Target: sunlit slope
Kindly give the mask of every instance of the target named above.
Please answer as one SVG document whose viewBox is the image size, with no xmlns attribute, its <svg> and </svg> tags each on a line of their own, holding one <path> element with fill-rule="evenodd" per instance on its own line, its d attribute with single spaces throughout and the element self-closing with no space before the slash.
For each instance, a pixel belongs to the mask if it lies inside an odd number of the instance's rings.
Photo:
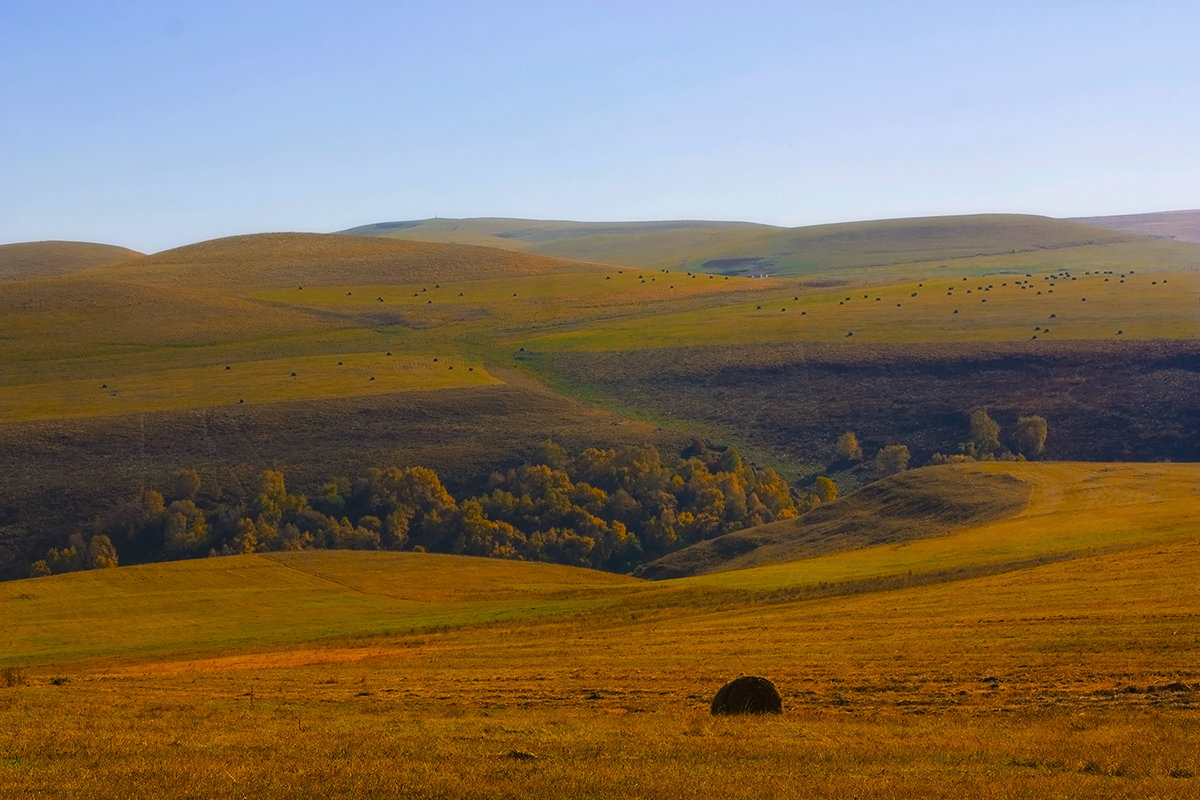
<svg viewBox="0 0 1200 800">
<path fill-rule="evenodd" d="M 208 287 L 231 290 L 268 289 L 299 285 L 371 285 L 541 275 L 582 269 L 579 265 L 552 258 L 497 249 L 326 234 L 272 233 L 230 237 L 198 243 L 162 252 L 106 269 L 106 276 L 123 281 Z"/>
<path fill-rule="evenodd" d="M 1200 518 L 1200 468 L 1194 465 L 988 464 L 949 467 L 966 472 L 966 481 L 949 480 L 928 472 L 933 483 L 985 486 L 989 474 L 1003 483 L 1013 478 L 1030 487 L 1029 505 L 1020 513 L 933 538 L 912 539 L 768 565 L 655 583 L 565 567 L 425 554 L 327 551 L 233 557 L 122 568 L 0 584 L 0 611 L 6 620 L 0 663 L 27 664 L 92 657 L 229 651 L 406 631 L 580 612 L 635 621 L 642 612 L 652 614 L 663 631 L 691 616 L 748 605 L 762 607 L 818 598 L 928 587 L 930 592 L 970 592 L 969 583 L 1002 573 L 1023 573 L 1030 592 L 1037 592 L 1043 567 L 1066 561 L 1098 559 L 1112 564 L 1126 551 L 1142 562 L 1154 560 L 1147 549 L 1193 547 Z M 855 521 L 870 529 L 873 520 L 860 518 Z M 933 589 L 948 582 L 963 588 Z"/>
<path fill-rule="evenodd" d="M 122 247 L 95 243 L 59 241 L 42 241 L 0 245 L 0 282 L 33 279 L 60 275 L 137 258 L 142 254 Z"/>
<path fill-rule="evenodd" d="M 403 632 L 416 629 L 468 624 L 571 611 L 615 601 L 609 590 L 635 583 L 631 578 L 561 566 L 429 554 L 339 551 L 310 551 L 185 561 L 70 574 L 43 579 L 0 583 L 0 603 L 7 620 L 0 638 L 0 665 L 93 657 L 193 653 Z"/>
<path fill-rule="evenodd" d="M 0 421 L 196 407 L 234 403 L 365 395 L 408 390 L 475 386 L 497 382 L 485 372 L 478 352 L 467 352 L 461 340 L 474 331 L 488 341 L 491 323 L 516 306 L 555 295 L 559 274 L 600 275 L 599 267 L 492 249 L 308 234 L 276 234 L 217 240 L 59 277 L 11 283 L 0 299 Z M 504 300 L 514 295 L 512 281 L 527 296 L 509 306 L 496 305 L 501 296 L 464 298 L 457 285 L 484 279 L 503 282 Z M 442 288 L 436 307 L 420 292 Z"/>
<path fill-rule="evenodd" d="M 1096 257 L 1096 251 L 1119 244 L 1127 246 L 1108 259 L 1131 267 L 1147 260 L 1169 261 L 1175 269 L 1196 262 L 1197 250 L 1074 222 L 1027 215 L 975 215 L 870 221 L 791 228 L 732 222 L 691 222 L 599 223 L 492 219 L 430 220 L 361 226 L 348 232 L 367 236 L 430 241 L 465 242 L 588 261 L 628 265 L 638 268 L 702 271 L 730 274 L 809 275 L 847 271 L 950 266 L 957 272 L 979 273 L 975 259 L 993 256 L 1017 256 L 1025 264 L 1048 262 L 1050 266 L 1075 266 Z"/>
<path fill-rule="evenodd" d="M 760 289 L 740 302 L 690 310 L 661 305 L 652 319 L 618 318 L 571 330 L 551 332 L 521 342 L 534 351 L 605 351 L 693 345 L 807 342 L 880 343 L 916 343 L 1102 341 L 1141 339 L 1192 339 L 1200 337 L 1200 272 L 1123 271 L 1091 269 L 1073 272 L 1027 272 L 1022 268 L 1010 268 L 984 276 L 933 277 L 884 285 L 848 284 L 832 289 L 810 283 L 777 279 L 752 281 Z M 708 276 L 682 277 L 684 283 Z"/>
<path fill-rule="evenodd" d="M 1027 271 L 998 256 L 987 276 L 940 275 L 897 283 L 869 281 L 830 288 L 824 280 L 731 277 L 694 272 L 602 267 L 482 248 L 310 235 L 278 235 L 224 240 L 57 278 L 12 283 L 0 299 L 0 384 L 8 387 L 0 403 L 0 418 L 25 419 L 300 398 L 334 397 L 487 383 L 487 367 L 561 351 L 591 352 L 704 345 L 759 345 L 768 343 L 913 344 L 1021 342 L 1035 348 L 1053 342 L 1195 339 L 1200 336 L 1200 272 L 1167 272 L 1158 268 Z"/>
</svg>

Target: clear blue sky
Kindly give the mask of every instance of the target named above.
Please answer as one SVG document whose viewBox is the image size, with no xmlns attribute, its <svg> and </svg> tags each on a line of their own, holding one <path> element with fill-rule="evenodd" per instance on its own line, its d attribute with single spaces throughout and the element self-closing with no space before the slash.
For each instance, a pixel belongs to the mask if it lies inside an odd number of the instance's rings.
<svg viewBox="0 0 1200 800">
<path fill-rule="evenodd" d="M 579 220 L 738 219 L 785 225 L 938 214 L 1022 212 L 1064 217 L 1200 207 L 1200 2 L 1025 2 L 622 2 L 495 0 L 488 2 L 44 2 L 5 0 L 0 5 L 0 242 L 57 239 L 102 241 L 150 252 L 223 235 L 276 230 L 330 231 L 376 221 L 447 216 L 514 216 Z"/>
</svg>

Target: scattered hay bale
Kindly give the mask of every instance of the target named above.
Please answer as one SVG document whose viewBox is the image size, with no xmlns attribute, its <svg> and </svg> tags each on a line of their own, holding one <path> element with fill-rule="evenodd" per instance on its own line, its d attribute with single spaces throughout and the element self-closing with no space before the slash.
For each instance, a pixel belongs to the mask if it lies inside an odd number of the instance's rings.
<svg viewBox="0 0 1200 800">
<path fill-rule="evenodd" d="M 711 715 L 718 715 L 782 713 L 782 700 L 774 685 L 767 679 L 756 676 L 742 676 L 722 686 L 713 699 L 710 709 Z"/>
</svg>

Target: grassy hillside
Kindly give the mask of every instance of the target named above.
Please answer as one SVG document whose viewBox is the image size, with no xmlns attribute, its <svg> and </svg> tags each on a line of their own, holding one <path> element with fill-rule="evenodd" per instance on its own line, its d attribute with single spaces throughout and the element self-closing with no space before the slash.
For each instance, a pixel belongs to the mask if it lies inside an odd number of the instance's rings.
<svg viewBox="0 0 1200 800">
<path fill-rule="evenodd" d="M 6 656 L 0 664 L 30 663 L 29 654 L 44 663 L 95 657 L 145 658 L 190 653 L 207 656 L 216 651 L 373 636 L 450 625 L 476 624 L 535 614 L 553 614 L 614 601 L 602 590 L 634 583 L 630 578 L 558 566 L 428 554 L 335 551 L 268 554 L 139 566 L 51 577 L 45 581 L 4 583 L 6 602 L 18 601 L 23 617 L 7 628 Z M 83 626 L 76 614 L 80 607 L 103 613 Z"/>
<path fill-rule="evenodd" d="M 1100 228 L 1138 235 L 1164 239 L 1174 239 L 1185 242 L 1200 243 L 1200 210 L 1189 210 L 1140 214 L 1079 218 L 1074 221 Z"/>
<path fill-rule="evenodd" d="M 0 282 L 25 280 L 55 276 L 134 259 L 142 254 L 125 248 L 104 244 L 57 241 L 45 241 L 11 244 L 0 244 Z"/>
<path fill-rule="evenodd" d="M 8 796 L 107 797 L 250 795 L 255 797 L 401 795 L 475 797 L 611 797 L 614 793 L 686 798 L 713 791 L 729 797 L 924 796 L 1187 797 L 1200 770 L 1196 721 L 1200 556 L 1194 533 L 1200 514 L 1194 465 L 991 465 L 1031 486 L 1030 504 L 1020 515 L 943 536 L 677 581 L 647 583 L 561 568 L 406 554 L 309 553 L 228 558 L 0 584 L 0 609 L 7 618 L 0 702 L 0 790 Z M 707 703 L 720 685 L 740 673 L 767 675 L 780 687 L 786 710 L 779 718 L 711 718 Z"/>
<path fill-rule="evenodd" d="M 753 281 L 760 289 L 739 302 L 694 309 L 657 308 L 652 325 L 637 317 L 598 320 L 595 324 L 524 340 L 533 351 L 628 350 L 686 344 L 693 345 L 796 342 L 840 342 L 852 338 L 854 343 L 1041 342 L 1065 340 L 1200 339 L 1200 272 L 1165 273 L 1136 270 L 1134 275 L 1111 270 L 1089 270 L 1082 274 L 1030 273 L 1012 269 L 982 278 L 934 277 L 893 284 L 856 286 L 844 284 L 835 289 L 787 280 Z M 676 278 L 675 286 L 705 285 L 705 276 L 695 275 Z"/>
<path fill-rule="evenodd" d="M 906 444 L 919 464 L 937 452 L 954 453 L 969 435 L 969 413 L 984 406 L 999 423 L 1005 443 L 1019 416 L 1037 414 L 1049 420 L 1046 458 L 1068 460 L 1197 460 L 1200 456 L 1200 416 L 1193 398 L 1200 394 L 1200 345 L 1195 340 L 1169 341 L 1054 342 L 1041 340 L 1004 344 L 961 343 L 869 344 L 854 336 L 839 343 L 737 344 L 598 352 L 536 352 L 529 361 L 557 385 L 628 413 L 655 413 L 660 420 L 682 421 L 718 440 L 735 442 L 764 462 L 789 465 L 789 472 L 818 470 L 832 458 L 834 442 L 846 430 L 855 431 L 868 459 L 887 444 Z"/>
<path fill-rule="evenodd" d="M 307 283 L 323 285 L 369 285 L 541 275 L 580 270 L 580 266 L 537 255 L 516 255 L 506 250 L 455 245 L 451 246 L 329 234 L 273 233 L 223 238 L 180 247 L 105 269 L 105 277 L 126 282 L 178 284 L 195 287 L 245 290 L 288 287 Z"/>
<path fill-rule="evenodd" d="M 899 474 L 871 484 L 849 496 L 817 507 L 801 517 L 726 534 L 679 550 L 640 568 L 636 574 L 645 578 L 660 579 L 745 568 L 815 557 L 835 551 L 852 550 L 883 544 L 895 545 L 917 539 L 942 536 L 960 529 L 978 527 L 995 519 L 1015 515 L 1027 507 L 1034 487 L 1007 468 L 997 470 L 984 465 L 931 467 Z"/>
<path fill-rule="evenodd" d="M 1196 251 L 1075 222 L 1025 215 L 977 215 L 971 216 L 899 219 L 790 228 L 726 222 L 589 223 L 494 219 L 430 220 L 362 226 L 346 233 L 385 238 L 479 244 L 567 258 L 652 269 L 689 270 L 741 275 L 806 276 L 881 270 L 897 276 L 952 266 L 955 273 L 981 274 L 990 256 L 1016 257 L 1023 266 L 1082 267 L 1085 263 L 1112 260 L 1098 254 L 1109 247 L 1122 246 L 1118 260 L 1128 264 L 1169 261 L 1174 267 L 1196 263 Z"/>
<path fill-rule="evenodd" d="M 360 474 L 370 466 L 425 466 L 435 470 L 452 490 L 478 491 L 490 472 L 518 465 L 548 438 L 578 451 L 602 441 L 610 445 L 658 443 L 678 450 L 685 437 L 567 399 L 516 373 L 504 373 L 505 383 L 452 389 L 428 389 L 347 397 L 265 403 L 251 401 L 204 408 L 30 421 L 0 425 L 0 469 L 8 476 L 0 500 L 0 577 L 24 577 L 30 564 L 79 527 L 166 482 L 181 469 L 198 470 L 208 490 L 250 496 L 263 469 L 284 470 L 292 490 L 313 494 L 329 478 Z"/>
<path fill-rule="evenodd" d="M 784 467 L 792 478 L 821 469 L 832 440 L 852 428 L 870 450 L 903 440 L 919 459 L 955 448 L 970 408 L 987 404 L 1006 429 L 1019 414 L 1038 413 L 1050 420 L 1049 454 L 1057 458 L 1189 459 L 1196 439 L 1195 393 L 1200 387 L 1192 343 L 1199 335 L 1200 272 L 1178 267 L 1193 245 L 1137 240 L 1059 249 L 1020 249 L 1036 240 L 1069 244 L 1080 231 L 1035 218 L 971 218 L 940 226 L 926 219 L 788 232 L 811 237 L 831 260 L 851 251 L 913 259 L 951 245 L 1006 240 L 1017 251 L 955 260 L 827 271 L 812 277 L 756 279 L 686 270 L 607 267 L 506 250 L 349 236 L 271 234 L 218 240 L 58 276 L 9 282 L 0 299 L 0 451 L 13 477 L 0 504 L 0 574 L 22 574 L 30 557 L 105 511 L 102 507 L 184 468 L 212 470 L 215 481 L 242 485 L 263 468 L 286 467 L 304 492 L 348 464 L 425 464 L 476 483 L 498 466 L 517 464 L 538 441 L 554 434 L 579 447 L 704 436 L 741 447 L 762 464 Z M 709 235 L 704 226 L 671 223 L 653 233 L 665 242 Z M 569 242 L 579 228 L 549 226 L 521 234 L 530 241 Z M 730 225 L 720 235 L 774 235 L 770 228 Z M 591 236 L 633 236 L 617 226 L 588 230 Z"/>
<path fill-rule="evenodd" d="M 559 248 L 618 246 L 621 241 L 643 241 L 651 238 L 664 244 L 672 242 L 698 244 L 723 238 L 736 238 L 758 232 L 774 230 L 774 226 L 740 222 L 680 221 L 638 222 L 584 222 L 503 218 L 482 218 L 460 219 L 436 218 L 416 221 L 376 223 L 357 227 L 341 232 L 350 235 L 478 245 L 540 253 L 542 247 Z M 648 268 L 654 264 L 639 264 Z"/>
<path fill-rule="evenodd" d="M 1001 571 L 1124 548 L 1153 541 L 1189 540 L 1200 512 L 1200 468 L 1195 465 L 1057 464 L 1004 464 L 952 465 L 920 469 L 899 482 L 887 482 L 860 500 L 856 495 L 836 502 L 814 519 L 777 524 L 758 534 L 758 546 L 722 564 L 710 560 L 699 569 L 718 573 L 695 579 L 699 584 L 761 590 L 771 587 L 787 589 L 793 585 L 796 565 L 791 559 L 807 557 L 819 545 L 870 543 L 870 547 L 840 552 L 804 563 L 809 586 L 820 581 L 838 590 L 856 591 L 863 586 L 956 579 L 995 569 Z M 957 507 L 938 513 L 937 503 Z"/>
</svg>

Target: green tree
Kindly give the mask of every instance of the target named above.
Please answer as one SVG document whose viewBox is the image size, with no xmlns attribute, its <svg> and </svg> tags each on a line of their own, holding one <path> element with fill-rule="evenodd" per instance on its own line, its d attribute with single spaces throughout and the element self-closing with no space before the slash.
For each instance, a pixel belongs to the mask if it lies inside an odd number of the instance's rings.
<svg viewBox="0 0 1200 800">
<path fill-rule="evenodd" d="M 815 481 L 814 486 L 814 492 L 822 502 L 829 502 L 835 500 L 838 495 L 837 485 L 829 478 L 825 476 L 818 476 Z"/>
<path fill-rule="evenodd" d="M 201 478 L 195 470 L 185 469 L 177 472 L 172 481 L 172 489 L 171 494 L 173 499 L 182 499 L 195 500 L 201 486 Z"/>
<path fill-rule="evenodd" d="M 797 516 L 797 510 L 787 483 L 774 469 L 767 468 L 756 473 L 755 478 L 754 493 L 762 504 L 768 509 L 770 520 L 789 519 Z"/>
<path fill-rule="evenodd" d="M 73 545 L 63 548 L 50 548 L 47 552 L 45 561 L 52 575 L 81 570 L 83 566 L 82 559 L 78 550 Z"/>
<path fill-rule="evenodd" d="M 539 444 L 534 453 L 533 463 L 544 465 L 556 470 L 565 470 L 569 462 L 569 455 L 563 447 L 552 440 L 548 439 Z"/>
<path fill-rule="evenodd" d="M 232 548 L 234 553 L 250 554 L 255 552 L 259 545 L 258 531 L 254 521 L 248 518 L 243 517 L 238 520 Z"/>
<path fill-rule="evenodd" d="M 836 456 L 839 461 L 860 461 L 862 458 L 862 450 L 855 433 L 852 431 L 845 431 L 838 439 L 835 445 L 835 452 Z"/>
<path fill-rule="evenodd" d="M 980 457 L 996 454 L 1001 448 L 999 437 L 1000 427 L 987 413 L 983 408 L 972 411 L 970 418 L 970 431 L 969 440 L 975 451 L 976 455 Z"/>
<path fill-rule="evenodd" d="M 1034 457 L 1043 454 L 1048 433 L 1048 425 L 1045 418 L 1037 415 L 1019 416 L 1013 435 L 1013 439 L 1018 451 L 1027 457 Z"/>
<path fill-rule="evenodd" d="M 171 503 L 166 510 L 164 538 L 164 547 L 166 555 L 171 558 L 184 558 L 202 555 L 211 548 L 211 531 L 204 513 L 193 501 L 184 499 Z"/>
<path fill-rule="evenodd" d="M 118 566 L 118 558 L 116 549 L 109 537 L 101 533 L 92 537 L 88 543 L 87 554 L 87 565 L 89 569 L 101 569 L 114 568 Z"/>
<path fill-rule="evenodd" d="M 900 444 L 890 444 L 881 449 L 876 456 L 874 462 L 875 469 L 884 476 L 891 475 L 906 470 L 910 459 L 910 454 L 907 446 Z"/>
<path fill-rule="evenodd" d="M 51 575 L 52 573 L 46 560 L 42 559 L 36 561 L 31 565 L 29 573 L 29 578 L 43 577 Z"/>
</svg>

